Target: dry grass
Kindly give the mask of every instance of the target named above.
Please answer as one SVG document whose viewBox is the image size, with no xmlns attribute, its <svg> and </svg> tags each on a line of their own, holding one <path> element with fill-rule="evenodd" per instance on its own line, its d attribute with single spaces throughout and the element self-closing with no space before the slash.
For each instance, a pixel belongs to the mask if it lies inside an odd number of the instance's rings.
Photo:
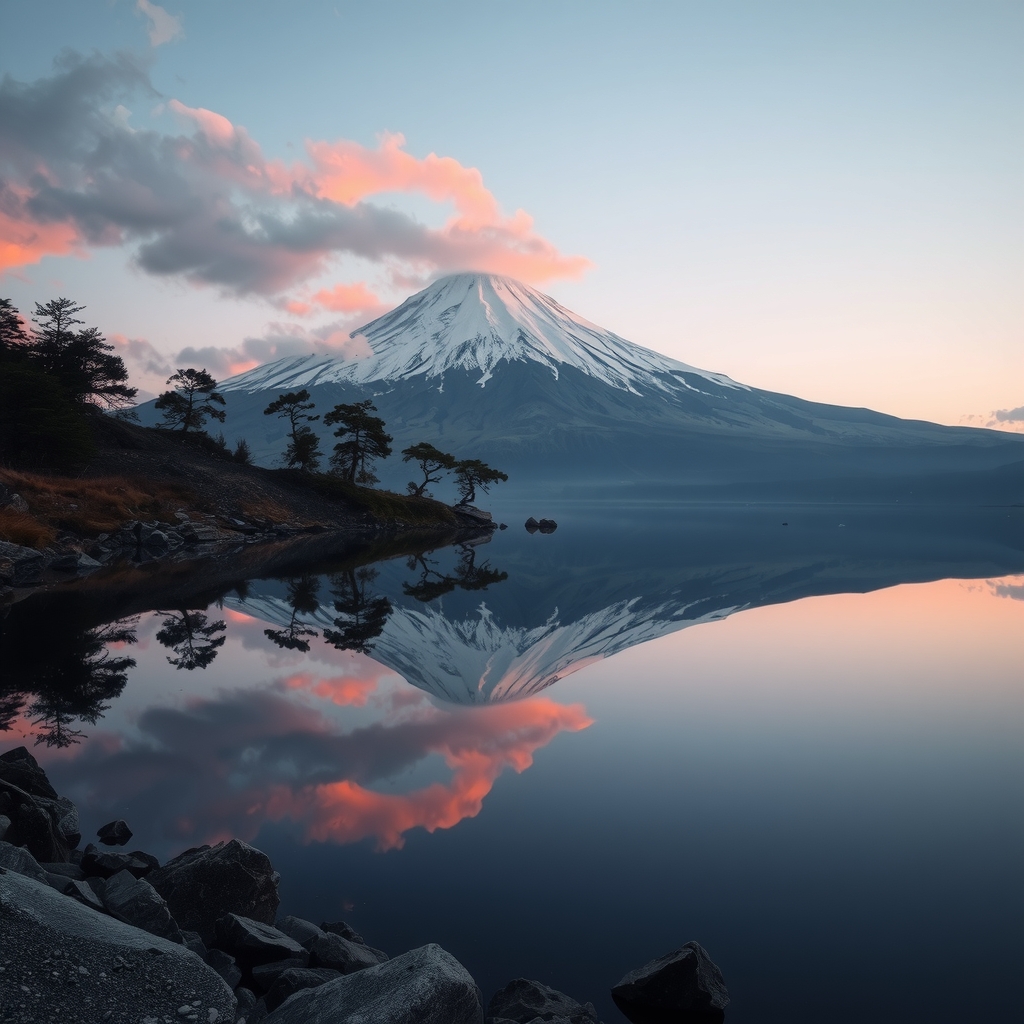
<svg viewBox="0 0 1024 1024">
<path fill-rule="evenodd" d="M 193 497 L 185 488 L 171 484 L 142 482 L 119 477 L 77 478 L 4 470 L 0 472 L 0 480 L 24 498 L 30 508 L 28 514 L 0 509 L 0 537 L 40 548 L 51 542 L 59 531 L 66 530 L 88 537 L 117 530 L 124 522 L 134 519 L 174 522 L 173 512 L 191 503 Z M 15 535 L 26 539 L 17 540 Z"/>
</svg>

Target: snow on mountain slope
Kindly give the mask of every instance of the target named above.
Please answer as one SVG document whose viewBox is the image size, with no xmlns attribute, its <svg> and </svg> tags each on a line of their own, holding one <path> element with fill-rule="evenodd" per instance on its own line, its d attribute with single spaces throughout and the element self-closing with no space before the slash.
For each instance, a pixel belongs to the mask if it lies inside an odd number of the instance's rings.
<svg viewBox="0 0 1024 1024">
<path fill-rule="evenodd" d="M 528 697 L 588 665 L 626 649 L 695 624 L 723 619 L 741 607 L 731 606 L 695 614 L 693 604 L 669 603 L 653 608 L 633 599 L 622 601 L 563 624 L 556 610 L 543 625 L 532 628 L 502 626 L 482 602 L 476 618 L 448 619 L 439 607 L 395 607 L 380 635 L 371 641 L 371 657 L 419 688 L 443 700 L 461 705 L 508 701 Z M 283 599 L 253 592 L 244 599 L 226 598 L 224 603 L 233 609 L 284 627 L 290 624 L 292 609 Z M 330 629 L 335 623 L 326 608 L 303 618 L 303 624 Z"/>
<path fill-rule="evenodd" d="M 480 374 L 477 383 L 484 387 L 502 361 L 533 361 L 548 367 L 557 379 L 561 366 L 570 366 L 613 387 L 635 392 L 640 388 L 668 389 L 667 374 L 676 385 L 693 389 L 683 375 L 702 377 L 721 386 L 747 389 L 722 375 L 701 370 L 632 343 L 577 316 L 546 295 L 509 278 L 480 274 L 460 274 L 445 277 L 405 301 L 396 309 L 352 333 L 366 338 L 374 355 L 365 358 L 344 360 L 316 355 L 275 361 L 222 382 L 221 389 L 251 392 L 274 389 L 307 387 L 327 383 L 363 383 L 441 377 L 448 371 L 461 369 Z"/>
</svg>

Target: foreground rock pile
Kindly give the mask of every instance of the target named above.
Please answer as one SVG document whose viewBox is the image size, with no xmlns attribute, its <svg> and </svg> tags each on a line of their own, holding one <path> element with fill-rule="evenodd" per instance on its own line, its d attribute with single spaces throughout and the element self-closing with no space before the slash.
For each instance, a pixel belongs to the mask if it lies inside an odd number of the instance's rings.
<svg viewBox="0 0 1024 1024">
<path fill-rule="evenodd" d="M 200 1022 L 210 1024 L 482 1024 L 486 1020 L 480 990 L 463 964 L 434 943 L 390 958 L 342 921 L 313 923 L 293 916 L 278 917 L 278 876 L 265 854 L 237 840 L 191 849 L 162 865 L 148 852 L 103 850 L 90 843 L 81 852 L 78 813 L 71 801 L 58 796 L 32 755 L 23 747 L 0 756 L 0 1019 L 7 1024 L 67 1024 Z M 723 1020 L 728 997 L 720 972 L 700 946 L 693 942 L 627 975 L 612 992 L 617 1004 L 634 1024 Z M 600 1024 L 594 1008 L 533 980 L 515 979 L 493 996 L 485 1011 L 488 1024 Z M 125 821 L 104 825 L 97 834 L 106 846 L 126 845 L 133 836 Z"/>
</svg>

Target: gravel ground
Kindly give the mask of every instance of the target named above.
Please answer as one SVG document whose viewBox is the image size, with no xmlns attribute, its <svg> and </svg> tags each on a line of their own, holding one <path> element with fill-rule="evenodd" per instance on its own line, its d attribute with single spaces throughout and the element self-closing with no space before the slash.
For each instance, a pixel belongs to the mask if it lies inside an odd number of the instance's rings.
<svg viewBox="0 0 1024 1024">
<path fill-rule="evenodd" d="M 230 1024 L 234 1019 L 234 997 L 216 974 L 191 952 L 102 916 L 37 882 L 6 872 L 0 879 L 0 1020 L 7 1024 L 118 1024 Z"/>
</svg>

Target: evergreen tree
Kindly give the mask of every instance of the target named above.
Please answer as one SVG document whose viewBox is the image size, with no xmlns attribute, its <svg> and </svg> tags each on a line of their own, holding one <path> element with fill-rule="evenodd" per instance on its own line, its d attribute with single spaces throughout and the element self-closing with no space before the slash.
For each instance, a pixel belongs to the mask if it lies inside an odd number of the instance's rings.
<svg viewBox="0 0 1024 1024">
<path fill-rule="evenodd" d="M 176 668 L 191 671 L 197 668 L 205 669 L 216 658 L 220 647 L 226 642 L 226 636 L 216 634 L 226 631 L 226 624 L 222 619 L 210 623 L 205 612 L 191 611 L 183 609 L 176 613 L 172 613 L 162 624 L 161 630 L 155 636 L 160 644 L 173 650 L 177 658 L 167 657 L 168 662 Z"/>
<path fill-rule="evenodd" d="M 72 399 L 78 402 L 100 402 L 110 407 L 126 405 L 134 399 L 138 389 L 127 387 L 128 373 L 122 358 L 114 355 L 112 345 L 107 344 L 100 331 L 94 327 L 78 331 L 73 328 L 84 323 L 75 315 L 85 309 L 67 298 L 58 298 L 43 304 L 36 303 L 34 319 L 37 328 L 28 353 L 33 363 L 60 382 Z"/>
<path fill-rule="evenodd" d="M 357 570 L 353 569 L 332 576 L 334 603 L 335 611 L 339 613 L 334 622 L 336 629 L 324 629 L 324 638 L 338 649 L 355 651 L 366 654 L 370 653 L 373 640 L 382 633 L 393 608 L 389 598 L 382 596 L 374 596 L 370 586 L 379 573 L 368 566 Z"/>
<path fill-rule="evenodd" d="M 411 480 L 407 486 L 409 494 L 419 496 L 430 496 L 430 492 L 425 489 L 430 484 L 439 482 L 445 473 L 454 469 L 456 464 L 454 456 L 443 452 L 427 442 L 421 442 L 403 450 L 403 462 L 417 461 L 424 478 L 419 484 Z"/>
<path fill-rule="evenodd" d="M 314 614 L 319 608 L 318 594 L 320 585 L 318 577 L 308 574 L 288 581 L 288 599 L 292 612 L 289 624 L 285 629 L 264 629 L 265 635 L 281 648 L 308 652 L 310 648 L 309 638 L 315 638 L 319 635 L 316 629 L 309 627 L 297 617 L 301 614 Z"/>
<path fill-rule="evenodd" d="M 163 411 L 165 426 L 169 429 L 179 428 L 184 433 L 190 431 L 203 432 L 207 418 L 211 417 L 223 423 L 226 413 L 215 406 L 226 404 L 223 396 L 215 390 L 218 382 L 204 369 L 179 369 L 166 382 L 175 388 L 161 394 L 155 403 L 155 407 Z"/>
<path fill-rule="evenodd" d="M 29 336 L 25 330 L 18 312 L 10 300 L 5 298 L 0 298 L 0 363 L 22 359 L 26 355 L 29 342 Z"/>
<path fill-rule="evenodd" d="M 370 414 L 377 410 L 369 399 L 354 404 L 339 404 L 324 416 L 323 423 L 330 426 L 338 423 L 338 429 L 334 433 L 340 440 L 334 447 L 334 452 L 330 461 L 333 468 L 342 478 L 352 483 L 371 484 L 378 481 L 371 468 L 373 460 L 390 456 L 392 436 L 386 433 L 384 420 Z"/>
<path fill-rule="evenodd" d="M 307 472 L 315 471 L 319 467 L 321 456 L 318 437 L 307 424 L 320 419 L 319 415 L 313 416 L 308 413 L 316 406 L 311 400 L 307 389 L 296 392 L 292 392 L 281 395 L 264 410 L 264 415 L 277 415 L 281 418 L 287 418 L 290 425 L 289 436 L 290 440 L 285 456 L 287 466 Z"/>
<path fill-rule="evenodd" d="M 253 461 L 251 451 L 247 441 L 243 438 L 239 438 L 236 445 L 233 455 L 234 460 L 244 465 L 252 465 Z"/>
<path fill-rule="evenodd" d="M 503 482 L 508 480 L 507 474 L 491 468 L 479 460 L 473 459 L 458 461 L 455 466 L 456 485 L 459 491 L 460 499 L 459 504 L 470 504 L 476 500 L 476 488 L 487 494 L 491 485 L 497 482 Z"/>
</svg>

